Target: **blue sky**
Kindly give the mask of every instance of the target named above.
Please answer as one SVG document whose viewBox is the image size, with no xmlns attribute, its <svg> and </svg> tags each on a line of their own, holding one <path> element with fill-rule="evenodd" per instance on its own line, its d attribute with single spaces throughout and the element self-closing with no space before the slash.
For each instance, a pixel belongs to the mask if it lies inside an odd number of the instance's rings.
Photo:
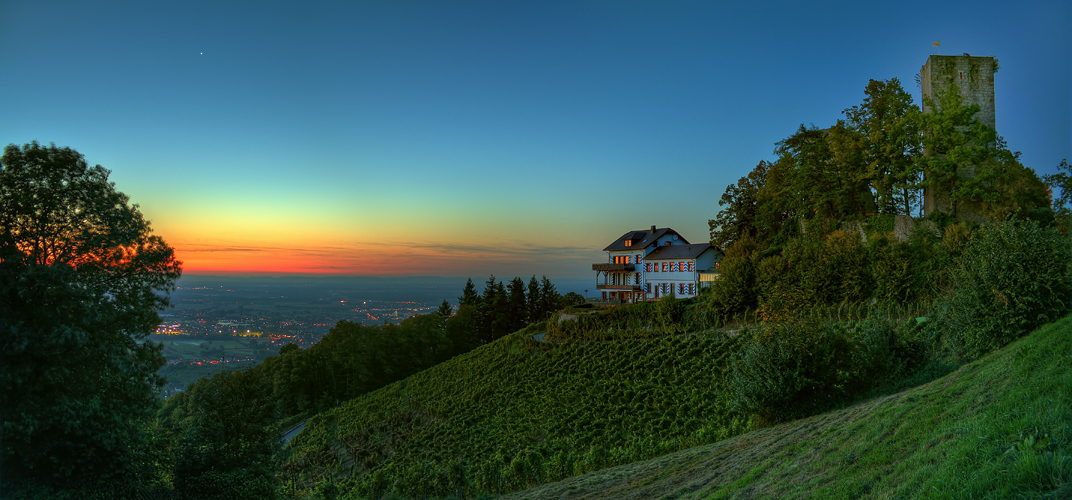
<svg viewBox="0 0 1072 500">
<path fill-rule="evenodd" d="M 629 229 L 669 225 L 693 241 L 705 241 L 722 192 L 762 160 L 772 160 L 774 144 L 802 125 L 831 126 L 844 109 L 860 103 L 868 80 L 896 78 L 919 99 L 914 77 L 931 53 L 997 56 L 1002 67 L 996 77 L 997 129 L 1026 165 L 1045 175 L 1072 153 L 1072 9 L 1067 2 L 760 2 L 90 2 L 8 1 L 0 5 L 0 142 L 21 144 L 32 140 L 72 147 L 111 170 L 118 188 L 130 195 L 192 271 L 324 272 L 373 274 L 589 276 L 602 247 Z"/>
</svg>

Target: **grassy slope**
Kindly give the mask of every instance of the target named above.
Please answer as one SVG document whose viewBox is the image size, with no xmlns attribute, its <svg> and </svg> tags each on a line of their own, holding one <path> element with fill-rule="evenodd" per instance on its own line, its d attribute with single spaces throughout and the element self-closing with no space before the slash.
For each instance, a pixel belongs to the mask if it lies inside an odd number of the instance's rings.
<svg viewBox="0 0 1072 500">
<path fill-rule="evenodd" d="M 627 463 L 710 442 L 741 432 L 744 422 L 726 410 L 725 392 L 721 389 L 721 368 L 736 341 L 716 332 L 583 343 L 539 343 L 531 340 L 532 331 L 522 331 L 344 404 L 336 410 L 317 415 L 294 441 L 283 476 L 288 494 L 306 494 L 328 477 L 340 482 L 343 491 L 356 487 L 356 493 L 375 494 L 368 482 L 386 480 L 403 493 L 414 496 L 449 494 L 453 487 L 442 486 L 461 466 L 473 491 L 508 491 L 613 465 Z M 519 456 L 526 462 L 541 456 L 543 462 L 532 467 L 516 461 Z"/>
<path fill-rule="evenodd" d="M 1037 330 L 1032 335 L 940 379 L 917 388 L 836 411 L 741 435 L 724 441 L 671 454 L 659 458 L 599 471 L 515 493 L 510 498 L 945 498 L 1072 498 L 1072 316 Z"/>
</svg>

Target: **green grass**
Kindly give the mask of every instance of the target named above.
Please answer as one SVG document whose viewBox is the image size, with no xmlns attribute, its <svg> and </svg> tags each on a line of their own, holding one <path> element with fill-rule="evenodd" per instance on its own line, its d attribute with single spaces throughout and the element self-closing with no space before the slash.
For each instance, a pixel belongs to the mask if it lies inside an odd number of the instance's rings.
<svg viewBox="0 0 1072 500">
<path fill-rule="evenodd" d="M 655 459 L 603 470 L 514 493 L 506 498 L 701 498 L 1072 498 L 1072 317 L 1065 317 L 996 352 L 918 388 L 860 403 L 851 407 L 752 432 L 712 444 L 673 453 Z"/>
</svg>

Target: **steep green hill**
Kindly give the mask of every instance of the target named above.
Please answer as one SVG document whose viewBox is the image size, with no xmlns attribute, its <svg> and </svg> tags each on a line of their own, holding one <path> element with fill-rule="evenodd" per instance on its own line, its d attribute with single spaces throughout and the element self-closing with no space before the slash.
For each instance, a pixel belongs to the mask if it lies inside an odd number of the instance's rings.
<svg viewBox="0 0 1072 500">
<path fill-rule="evenodd" d="M 738 341 L 714 330 L 703 334 L 638 336 L 634 331 L 628 338 L 566 342 L 534 341 L 535 325 L 314 417 L 292 444 L 283 474 L 285 492 L 296 495 L 336 491 L 373 497 L 392 491 L 415 497 L 514 491 L 529 486 L 712 442 L 744 432 L 746 419 L 727 410 L 726 394 L 722 387 L 724 361 Z"/>
<path fill-rule="evenodd" d="M 508 498 L 547 499 L 592 498 L 1072 498 L 1072 316 L 1069 316 L 954 372 L 915 389 L 849 407 L 650 460 L 602 470 L 512 494 Z"/>
</svg>

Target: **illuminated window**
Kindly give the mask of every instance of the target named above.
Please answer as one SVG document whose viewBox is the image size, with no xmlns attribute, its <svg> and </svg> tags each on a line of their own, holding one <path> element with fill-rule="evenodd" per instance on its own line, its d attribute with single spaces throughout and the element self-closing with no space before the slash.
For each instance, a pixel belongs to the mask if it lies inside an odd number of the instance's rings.
<svg viewBox="0 0 1072 500">
<path fill-rule="evenodd" d="M 667 272 L 668 268 L 668 263 L 664 262 L 662 264 L 661 262 L 662 272 Z"/>
</svg>

